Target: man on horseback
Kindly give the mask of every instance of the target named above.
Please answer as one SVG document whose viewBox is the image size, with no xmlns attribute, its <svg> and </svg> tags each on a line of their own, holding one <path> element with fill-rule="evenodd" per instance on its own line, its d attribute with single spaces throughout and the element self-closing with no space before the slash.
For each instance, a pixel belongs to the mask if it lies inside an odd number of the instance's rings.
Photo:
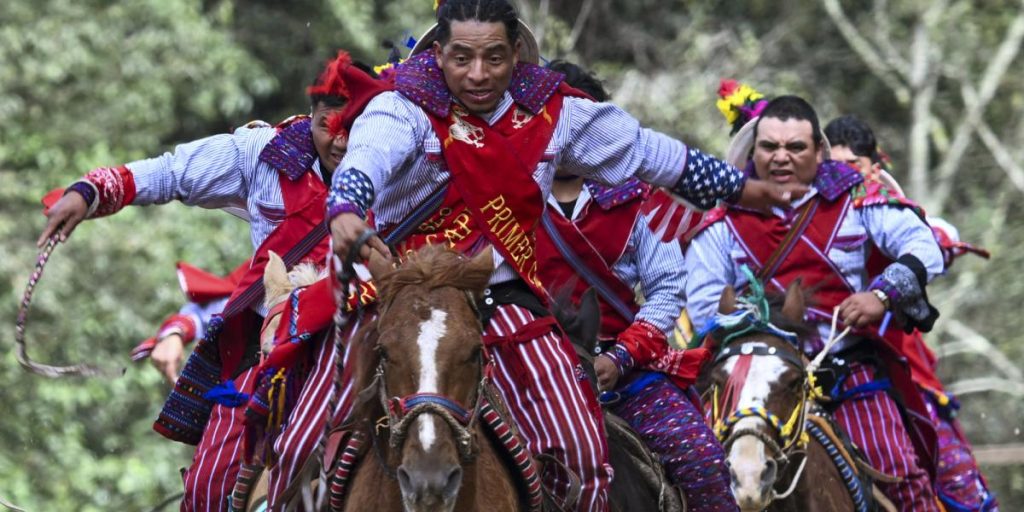
<svg viewBox="0 0 1024 512">
<path fill-rule="evenodd" d="M 230 295 L 250 265 L 247 260 L 226 277 L 220 277 L 183 262 L 177 264 L 178 281 L 182 291 L 188 300 L 176 313 L 169 316 L 162 322 L 155 336 L 147 338 L 130 351 L 133 362 L 148 359 L 154 368 L 172 385 L 177 380 L 179 367 L 184 357 L 186 347 L 195 341 L 205 337 L 206 330 L 214 315 L 221 313 Z"/>
<path fill-rule="evenodd" d="M 674 241 L 661 243 L 650 229 L 641 209 L 651 187 L 634 179 L 612 188 L 571 174 L 556 174 L 537 238 L 539 275 L 546 288 L 557 296 L 567 291 L 577 303 L 586 289 L 593 288 L 599 291 L 601 314 L 598 354 L 594 364 L 600 388 L 612 394 L 611 411 L 628 421 L 660 459 L 671 482 L 685 493 L 687 510 L 704 511 L 737 510 L 730 488 L 723 449 L 705 422 L 695 393 L 691 392 L 694 379 L 709 355 L 704 348 L 684 352 L 670 349 L 668 342 L 683 302 L 684 275 L 680 245 Z M 602 103 L 609 98 L 601 83 L 576 65 L 556 60 L 547 67 L 565 74 L 567 83 Z M 644 297 L 643 306 L 636 305 L 634 289 L 638 285 Z"/>
<path fill-rule="evenodd" d="M 608 474 L 598 404 L 576 377 L 577 360 L 565 339 L 553 332 L 545 310 L 546 294 L 539 280 L 534 235 L 556 167 L 612 185 L 634 177 L 663 186 L 707 209 L 723 198 L 758 207 L 781 203 L 803 189 L 745 180 L 737 169 L 662 134 L 641 128 L 637 121 L 617 107 L 585 100 L 564 85 L 561 74 L 539 67 L 536 42 L 506 0 L 450 0 L 439 7 L 437 26 L 418 42 L 411 58 L 396 68 L 396 91 L 377 96 L 354 124 L 349 149 L 334 178 L 329 204 L 333 251 L 343 259 L 368 227 L 364 217 L 373 206 L 375 228 L 390 240 L 401 240 L 400 253 L 431 243 L 443 243 L 471 255 L 488 243 L 496 249 L 495 269 L 485 303 L 493 314 L 484 332 L 500 370 L 495 380 L 534 454 L 549 453 L 583 480 L 579 509 L 605 510 Z M 562 497 L 568 489 L 564 477 L 547 482 Z M 540 414 L 540 402 L 556 406 L 556 414 Z M 381 239 L 371 238 L 370 246 L 387 253 Z M 368 257 L 371 247 L 361 247 L 361 255 Z"/>
<path fill-rule="evenodd" d="M 938 453 L 939 462 L 934 483 L 937 496 L 950 510 L 974 510 L 993 511 L 999 509 L 994 496 L 990 493 L 956 415 L 959 404 L 956 398 L 944 388 L 936 373 L 937 358 L 925 343 L 919 331 L 902 334 L 903 346 L 915 384 L 920 388 L 923 400 L 936 427 L 939 439 Z M 846 115 L 830 121 L 823 130 L 830 144 L 833 160 L 844 162 L 858 169 L 866 180 L 879 182 L 901 195 L 902 191 L 892 177 L 888 157 L 881 150 L 872 129 L 866 122 L 852 115 Z M 928 222 L 943 252 L 944 259 L 947 269 L 961 255 L 972 253 L 988 258 L 988 252 L 961 241 L 956 228 L 941 218 L 928 217 Z"/>
<path fill-rule="evenodd" d="M 898 348 L 887 341 L 885 319 L 891 314 L 906 328 L 930 329 L 937 315 L 924 292 L 928 282 L 943 271 L 942 256 L 928 226 L 911 205 L 877 189 L 867 189 L 860 173 L 844 164 L 828 161 L 816 114 L 806 100 L 785 95 L 768 103 L 755 121 L 741 131 L 730 153 L 752 161 L 753 179 L 783 183 L 802 183 L 811 187 L 811 193 L 786 207 L 760 211 L 730 206 L 715 210 L 692 240 L 686 254 L 688 308 L 696 326 L 705 326 L 713 317 L 726 286 L 742 288 L 748 284 L 742 265 L 750 266 L 765 286 L 781 292 L 798 280 L 814 295 L 807 319 L 818 326 L 820 338 L 802 347 L 808 355 L 818 354 L 829 336 L 833 307 L 844 324 L 855 331 L 833 347 L 831 365 L 839 375 L 834 386 L 825 389 L 833 392 L 835 418 L 864 451 L 869 462 L 881 471 L 902 478 L 898 483 L 884 484 L 882 489 L 901 510 L 926 511 L 937 510 L 927 470 L 931 454 L 920 462 L 914 448 L 927 452 L 926 442 L 917 447 L 910 434 L 914 425 L 905 425 L 894 400 L 887 393 L 887 382 L 900 391 L 910 410 L 921 410 L 920 398 L 912 388 L 906 367 L 897 361 Z"/>
<path fill-rule="evenodd" d="M 214 319 L 204 340 L 199 343 L 187 363 L 154 428 L 168 438 L 197 446 L 191 467 L 183 475 L 185 494 L 181 510 L 224 510 L 240 466 L 245 404 L 257 378 L 255 365 L 259 362 L 259 331 L 265 312 L 261 306 L 263 270 L 271 250 L 283 255 L 289 267 L 304 259 L 322 261 L 328 250 L 327 230 L 323 221 L 328 181 L 346 150 L 347 132 L 328 128 L 332 118 L 337 126 L 346 127 L 381 85 L 353 64 L 343 51 L 328 68 L 335 70 L 309 88 L 312 116 L 295 116 L 275 127 L 256 121 L 229 134 L 217 135 L 178 146 L 173 153 L 109 168 L 97 168 L 69 187 L 62 198 L 50 209 L 40 245 L 53 235 L 64 241 L 82 220 L 114 214 L 127 205 L 162 204 L 176 199 L 188 205 L 235 209 L 249 219 L 255 256 L 225 307 L 223 315 Z"/>
</svg>

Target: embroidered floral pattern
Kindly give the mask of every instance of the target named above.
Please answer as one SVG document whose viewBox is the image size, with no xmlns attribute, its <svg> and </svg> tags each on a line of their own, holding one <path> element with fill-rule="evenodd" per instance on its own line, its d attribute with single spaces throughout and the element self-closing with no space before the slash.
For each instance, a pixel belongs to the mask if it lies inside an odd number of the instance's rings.
<svg viewBox="0 0 1024 512">
<path fill-rule="evenodd" d="M 423 52 L 412 57 L 398 66 L 395 81 L 396 89 L 409 99 L 433 115 L 440 117 L 447 117 L 453 99 L 445 81 L 442 70 L 438 67 L 433 52 Z M 564 75 L 536 65 L 521 62 L 515 67 L 508 91 L 516 103 L 534 115 L 540 114 L 546 103 L 564 79 Z"/>
<path fill-rule="evenodd" d="M 96 188 L 97 198 L 95 207 L 90 216 L 93 218 L 106 216 L 114 214 L 135 198 L 135 185 L 131 173 L 125 166 L 116 168 L 102 167 L 91 171 L 83 178 Z"/>
<path fill-rule="evenodd" d="M 886 267 L 882 274 L 876 278 L 869 287 L 870 290 L 878 289 L 885 293 L 889 298 L 892 309 L 903 313 L 915 320 L 922 320 L 928 317 L 931 312 L 923 293 L 917 277 L 911 269 L 901 263 L 894 263 Z"/>
<path fill-rule="evenodd" d="M 834 201 L 854 186 L 863 183 L 864 179 L 862 175 L 855 169 L 841 162 L 828 160 L 818 166 L 818 171 L 813 184 L 820 194 L 828 201 Z"/>
<path fill-rule="evenodd" d="M 605 186 L 595 182 L 590 181 L 586 181 L 585 184 L 588 188 L 592 197 L 602 209 L 607 210 L 623 204 L 627 203 L 636 198 L 644 197 L 650 190 L 650 186 L 641 182 L 636 178 L 632 178 L 621 184 L 616 186 Z"/>
</svg>

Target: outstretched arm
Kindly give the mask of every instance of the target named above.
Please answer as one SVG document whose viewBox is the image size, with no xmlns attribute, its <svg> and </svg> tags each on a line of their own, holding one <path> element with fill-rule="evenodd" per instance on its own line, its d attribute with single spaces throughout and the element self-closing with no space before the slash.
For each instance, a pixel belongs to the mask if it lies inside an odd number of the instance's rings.
<svg viewBox="0 0 1024 512">
<path fill-rule="evenodd" d="M 788 207 L 791 200 L 806 192 L 806 187 L 800 186 L 785 187 L 758 180 L 748 180 L 744 173 L 720 159 L 659 132 L 642 127 L 637 120 L 617 106 L 607 103 L 597 103 L 578 98 L 566 98 L 562 115 L 566 117 L 569 135 L 560 166 L 569 172 L 609 184 L 618 184 L 634 176 L 646 182 L 666 188 L 698 209 L 705 210 L 714 207 L 719 200 L 740 204 L 750 208 L 763 210 L 773 206 Z"/>
<path fill-rule="evenodd" d="M 178 199 L 186 204 L 215 208 L 232 205 L 243 205 L 248 185 L 252 181 L 256 162 L 253 150 L 257 151 L 275 135 L 272 128 L 241 128 L 233 134 L 216 135 L 177 146 L 174 151 L 154 158 L 138 161 L 117 167 L 95 168 L 67 189 L 64 196 L 49 210 L 47 224 L 39 240 L 40 245 L 53 234 L 59 232 L 63 242 L 82 220 L 114 214 L 128 204 L 142 205 L 166 203 Z"/>
</svg>

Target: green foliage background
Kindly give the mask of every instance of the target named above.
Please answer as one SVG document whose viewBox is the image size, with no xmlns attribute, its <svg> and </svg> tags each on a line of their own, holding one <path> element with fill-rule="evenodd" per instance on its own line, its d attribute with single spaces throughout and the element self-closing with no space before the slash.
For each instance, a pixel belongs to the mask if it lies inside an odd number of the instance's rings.
<svg viewBox="0 0 1024 512">
<path fill-rule="evenodd" d="M 35 260 L 34 242 L 44 223 L 37 200 L 50 188 L 67 185 L 91 167 L 125 162 L 171 149 L 173 144 L 224 131 L 253 119 L 273 121 L 308 110 L 303 87 L 337 48 L 348 48 L 356 58 L 375 64 L 386 58 L 379 42 L 416 36 L 429 25 L 431 1 L 272 0 L 5 0 L 0 11 L 0 249 L 0 348 L 0 497 L 31 510 L 145 510 L 180 489 L 179 468 L 188 464 L 191 449 L 164 441 L 149 428 L 168 389 L 153 370 L 128 360 L 130 346 L 151 334 L 162 317 L 181 303 L 172 265 L 180 259 L 217 272 L 228 272 L 251 251 L 246 224 L 224 214 L 172 205 L 127 209 L 114 217 L 84 224 L 55 254 L 38 290 L 29 325 L 30 353 L 42 361 L 88 361 L 129 368 L 122 379 L 49 381 L 22 373 L 13 356 L 13 326 L 17 304 Z M 793 92 L 810 98 L 824 119 L 854 111 L 873 124 L 899 167 L 906 158 L 910 112 L 853 53 L 817 4 L 746 1 L 593 0 L 586 23 L 576 24 L 585 0 L 519 2 L 523 13 L 543 36 L 544 55 L 578 60 L 604 76 L 615 100 L 652 126 L 719 153 L 725 152 L 728 130 L 713 106 L 719 77 L 737 77 L 770 94 Z M 992 341 L 1015 369 L 1024 359 L 1020 303 L 1024 296 L 1021 215 L 1019 194 L 987 151 L 975 140 L 967 153 L 951 200 L 938 211 L 960 228 L 964 239 L 985 244 L 995 255 L 990 262 L 966 258 L 932 290 L 948 319 L 956 319 Z M 994 0 L 984 3 L 953 2 L 931 29 L 934 48 L 942 49 L 946 65 L 969 77 L 981 75 L 992 49 L 999 44 L 1019 3 Z M 990 391 L 966 395 L 961 419 L 976 443 L 1018 442 L 1022 416 L 1021 394 Z M 1021 58 L 998 84 L 998 102 L 984 112 L 991 129 L 1024 161 Z M 893 47 L 906 48 L 925 2 L 894 0 L 886 2 L 842 2 L 862 28 L 886 20 Z M 941 156 L 962 102 L 952 77 L 940 80 L 931 137 L 935 159 Z M 1019 465 L 987 469 L 1007 511 L 1024 507 L 1024 473 Z M 943 358 L 942 375 L 949 382 L 994 374 L 990 359 L 967 353 Z M 957 338 L 942 330 L 928 341 L 940 349 Z"/>
</svg>

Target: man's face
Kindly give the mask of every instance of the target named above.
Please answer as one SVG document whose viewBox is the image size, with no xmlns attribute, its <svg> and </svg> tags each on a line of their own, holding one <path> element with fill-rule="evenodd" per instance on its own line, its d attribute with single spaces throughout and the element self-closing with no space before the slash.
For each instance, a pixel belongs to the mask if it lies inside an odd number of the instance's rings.
<svg viewBox="0 0 1024 512">
<path fill-rule="evenodd" d="M 845 163 L 858 170 L 863 174 L 870 173 L 873 165 L 870 157 L 864 156 L 857 156 L 847 145 L 837 145 L 831 147 L 831 159 L 837 161 Z"/>
<path fill-rule="evenodd" d="M 777 118 L 761 118 L 758 126 L 753 155 L 756 174 L 761 179 L 782 184 L 795 183 L 810 185 L 816 177 L 821 148 L 813 141 L 811 123 L 806 120 L 788 119 L 784 121 Z"/>
<path fill-rule="evenodd" d="M 446 83 L 452 94 L 472 113 L 483 114 L 493 111 L 510 84 L 513 70 L 518 61 L 518 43 L 514 46 L 509 42 L 504 24 L 498 22 L 452 21 L 450 39 L 443 46 L 438 42 L 433 43 L 436 59 L 444 74 Z"/>
<path fill-rule="evenodd" d="M 322 171 L 328 173 L 332 173 L 343 158 L 347 149 L 347 139 L 346 135 L 331 136 L 328 129 L 328 121 L 331 115 L 340 111 L 345 107 L 330 107 L 321 102 L 316 105 L 313 111 L 312 122 L 312 133 L 314 145 L 319 157 Z"/>
</svg>

